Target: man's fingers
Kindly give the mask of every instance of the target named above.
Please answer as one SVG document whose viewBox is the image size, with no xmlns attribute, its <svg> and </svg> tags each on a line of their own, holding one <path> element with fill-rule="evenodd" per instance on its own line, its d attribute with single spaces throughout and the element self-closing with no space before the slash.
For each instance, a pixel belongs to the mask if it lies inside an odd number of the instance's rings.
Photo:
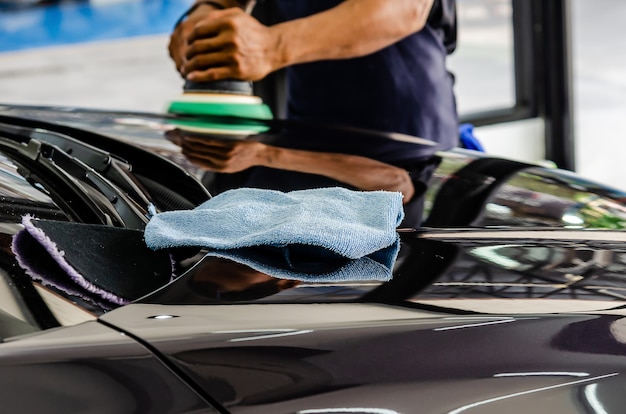
<svg viewBox="0 0 626 414">
<path fill-rule="evenodd" d="M 195 71 L 203 70 L 214 67 L 227 66 L 231 65 L 233 60 L 233 55 L 223 51 L 216 51 L 216 52 L 197 55 L 190 59 L 187 59 L 184 69 L 189 73 Z"/>
<path fill-rule="evenodd" d="M 217 168 L 216 164 L 210 161 L 203 158 L 200 158 L 196 157 L 192 154 L 185 154 L 183 150 L 183 155 L 192 163 L 201 167 L 202 168 L 212 170 L 217 170 Z"/>
<path fill-rule="evenodd" d="M 197 157 L 202 157 L 204 156 L 219 159 L 225 159 L 229 157 L 232 145 L 225 144 L 224 146 L 213 142 L 209 143 L 194 142 L 185 137 L 182 141 L 181 147 L 184 153 L 191 154 Z"/>
<path fill-rule="evenodd" d="M 198 40 L 188 45 L 182 72 L 189 80 L 200 81 L 205 81 L 232 78 L 239 78 L 240 74 L 236 71 L 235 56 L 229 48 L 227 40 L 228 35 L 220 35 L 216 37 Z M 192 77 L 186 76 L 193 73 Z"/>
<path fill-rule="evenodd" d="M 227 159 L 200 155 L 193 152 L 187 153 L 183 148 L 182 152 L 185 157 L 191 162 L 203 168 L 218 172 L 225 170 L 227 165 Z"/>
<path fill-rule="evenodd" d="M 173 37 L 170 41 L 168 48 L 169 55 L 170 57 L 174 62 L 176 66 L 176 69 L 180 72 L 181 66 L 182 68 L 181 60 L 179 56 L 178 50 L 174 43 Z"/>
<path fill-rule="evenodd" d="M 232 141 L 223 140 L 219 139 L 213 139 L 206 137 L 189 135 L 184 137 L 184 143 L 190 147 L 188 148 L 209 147 L 223 147 L 229 148 L 234 146 Z"/>
<path fill-rule="evenodd" d="M 190 44 L 205 39 L 214 37 L 218 35 L 221 31 L 222 21 L 209 20 L 207 21 L 202 21 L 196 24 L 189 34 L 186 39 L 187 43 Z"/>
<path fill-rule="evenodd" d="M 239 79 L 239 75 L 237 71 L 233 68 L 228 66 L 223 66 L 219 67 L 213 67 L 208 69 L 202 70 L 194 70 L 190 72 L 186 69 L 184 69 L 184 73 L 186 73 L 186 79 L 190 81 L 197 82 L 213 81 L 225 79 Z"/>
<path fill-rule="evenodd" d="M 193 28 L 187 37 L 188 43 L 192 43 L 200 39 L 213 37 L 217 35 L 222 31 L 232 29 L 234 25 L 232 17 L 244 12 L 238 8 L 230 8 L 232 9 L 218 10 L 214 11 L 206 18 L 196 22 Z"/>
<path fill-rule="evenodd" d="M 194 41 L 193 43 L 189 44 L 186 50 L 186 60 L 192 60 L 196 55 L 204 54 L 210 52 L 216 52 L 223 48 L 224 44 L 218 36 L 214 38 L 202 39 Z"/>
</svg>

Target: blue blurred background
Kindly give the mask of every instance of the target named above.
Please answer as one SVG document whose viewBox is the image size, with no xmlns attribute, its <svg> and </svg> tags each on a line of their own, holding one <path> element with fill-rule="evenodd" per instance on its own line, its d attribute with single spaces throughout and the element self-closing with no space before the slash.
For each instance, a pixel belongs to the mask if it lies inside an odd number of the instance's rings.
<svg viewBox="0 0 626 414">
<path fill-rule="evenodd" d="M 127 0 L 65 1 L 38 3 L 22 0 L 0 1 L 0 52 L 15 51 L 39 47 L 54 46 L 87 42 L 169 33 L 178 17 L 194 0 Z"/>
</svg>

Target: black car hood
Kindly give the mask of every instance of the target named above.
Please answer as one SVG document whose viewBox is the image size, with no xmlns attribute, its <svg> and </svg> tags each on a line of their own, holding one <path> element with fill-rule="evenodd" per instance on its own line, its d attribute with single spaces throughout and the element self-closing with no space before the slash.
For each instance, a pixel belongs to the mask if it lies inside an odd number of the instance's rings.
<svg viewBox="0 0 626 414">
<path fill-rule="evenodd" d="M 301 285 L 264 298 L 231 302 L 182 293 L 192 287 L 193 271 L 154 296 L 104 315 L 100 320 L 146 343 L 202 388 L 229 412 L 317 413 L 340 412 L 375 413 L 550 412 L 585 413 L 602 406 L 608 413 L 624 404 L 618 390 L 626 369 L 626 322 L 619 272 L 622 267 L 623 233 L 617 232 L 551 230 L 486 232 L 481 230 L 412 232 L 403 235 L 403 249 L 391 282 Z"/>
<path fill-rule="evenodd" d="M 403 245 L 391 282 L 345 280 L 340 283 L 303 283 L 247 295 L 213 295 L 213 291 L 194 289 L 195 267 L 155 293 L 103 315 L 99 321 L 135 339 L 164 360 L 175 374 L 196 384 L 206 399 L 224 407 L 224 411 L 288 413 L 347 412 L 353 413 L 464 412 L 621 412 L 626 337 L 624 320 L 626 253 L 623 232 L 610 232 L 552 230 L 548 233 L 497 229 L 488 234 L 480 230 L 459 232 L 420 230 L 402 234 Z M 36 119 L 95 132 L 143 146 L 174 159 L 181 154 L 165 136 L 170 127 L 164 117 L 142 114 L 121 114 L 60 109 L 1 107 L 2 115 Z M 150 160 L 140 156 L 134 163 L 150 169 Z M 200 199 L 204 192 L 192 191 Z"/>
<path fill-rule="evenodd" d="M 620 315 L 533 314 L 521 315 L 457 315 L 444 311 L 428 311 L 413 307 L 367 304 L 249 305 L 175 307 L 137 304 L 111 312 L 101 319 L 147 342 L 203 387 L 209 395 L 232 412 L 271 412 L 275 413 L 316 412 L 398 413 L 417 412 L 431 413 L 492 412 L 588 412 L 589 407 L 599 404 L 609 413 L 623 403 L 615 392 L 621 385 L 626 369 L 626 319 Z"/>
</svg>

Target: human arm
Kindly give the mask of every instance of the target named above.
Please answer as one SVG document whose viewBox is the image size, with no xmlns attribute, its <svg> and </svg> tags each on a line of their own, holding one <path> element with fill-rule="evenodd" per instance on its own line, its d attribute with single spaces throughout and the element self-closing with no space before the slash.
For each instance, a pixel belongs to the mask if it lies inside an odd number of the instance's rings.
<svg viewBox="0 0 626 414">
<path fill-rule="evenodd" d="M 254 166 L 260 166 L 283 170 L 322 175 L 361 190 L 370 191 L 378 190 L 397 191 L 403 193 L 403 203 L 409 202 L 414 195 L 415 189 L 407 170 L 365 157 L 354 155 L 289 149 L 272 146 L 254 140 L 232 141 L 212 139 L 204 137 L 184 136 L 178 141 L 184 155 L 192 162 L 203 168 L 216 172 L 229 173 L 239 172 Z"/>
<path fill-rule="evenodd" d="M 198 82 L 230 78 L 249 80 L 259 80 L 271 72 L 287 66 L 319 60 L 352 58 L 367 55 L 390 45 L 423 28 L 429 15 L 433 0 L 346 0 L 335 7 L 311 16 L 271 26 L 265 26 L 239 8 L 214 11 L 197 21 L 188 38 L 188 47 L 185 54 L 186 62 L 180 70 L 188 79 Z"/>
</svg>

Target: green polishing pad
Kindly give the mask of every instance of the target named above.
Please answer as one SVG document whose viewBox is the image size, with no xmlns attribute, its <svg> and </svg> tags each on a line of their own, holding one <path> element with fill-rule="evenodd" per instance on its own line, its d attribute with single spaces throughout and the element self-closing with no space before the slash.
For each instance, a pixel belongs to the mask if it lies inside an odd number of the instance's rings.
<svg viewBox="0 0 626 414">
<path fill-rule="evenodd" d="M 260 124 L 249 124 L 234 121 L 230 123 L 210 120 L 207 118 L 205 119 L 192 120 L 190 119 L 170 119 L 169 123 L 175 125 L 181 129 L 193 132 L 214 134 L 228 136 L 242 136 L 257 134 L 268 131 L 270 127 Z"/>
<path fill-rule="evenodd" d="M 248 135 L 263 132 L 268 130 L 267 126 L 256 121 L 272 120 L 273 116 L 269 107 L 263 103 L 261 99 L 255 96 L 212 93 L 184 93 L 181 97 L 171 102 L 168 108 L 169 113 L 177 115 L 188 116 L 187 118 L 173 119 L 172 123 L 184 129 L 196 132 L 205 132 L 229 135 Z"/>
<path fill-rule="evenodd" d="M 213 93 L 185 93 L 170 103 L 168 110 L 169 113 L 184 115 L 200 115 L 227 116 L 263 120 L 272 119 L 272 113 L 268 106 L 264 104 L 260 98 L 255 96 L 227 94 Z"/>
</svg>

